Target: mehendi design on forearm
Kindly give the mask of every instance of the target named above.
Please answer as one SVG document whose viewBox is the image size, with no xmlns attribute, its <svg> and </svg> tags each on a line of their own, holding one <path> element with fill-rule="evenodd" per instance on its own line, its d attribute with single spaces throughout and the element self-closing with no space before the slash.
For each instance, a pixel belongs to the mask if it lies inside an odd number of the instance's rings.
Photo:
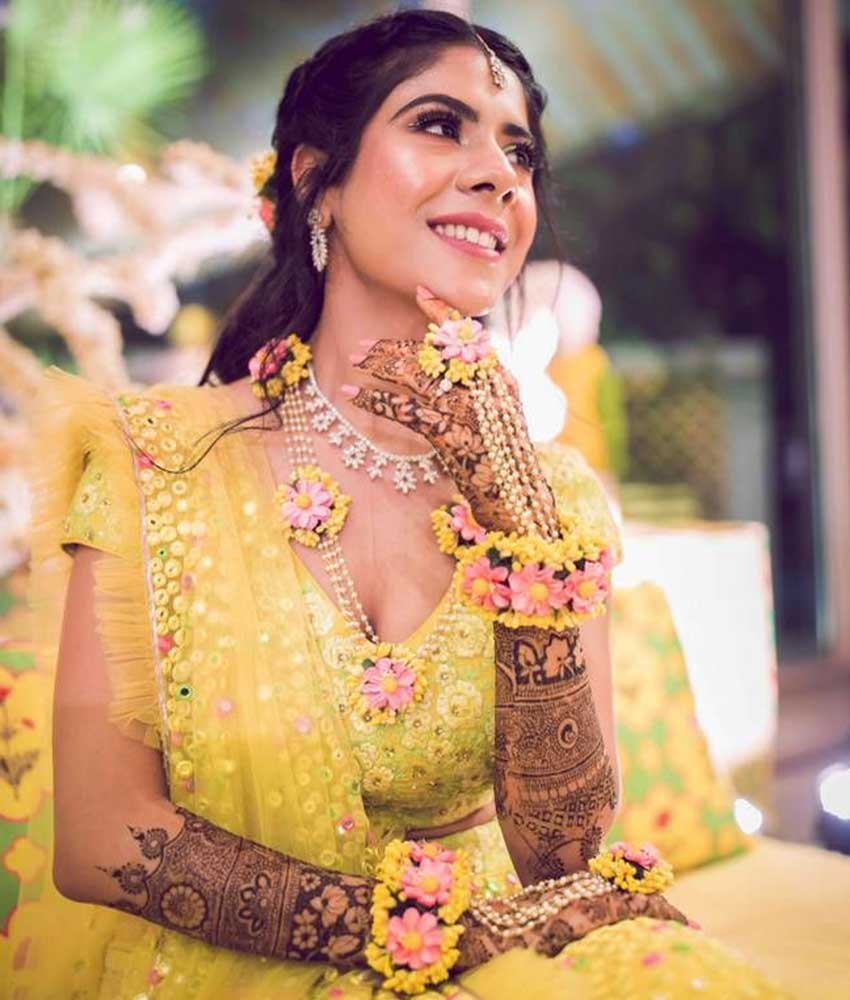
<svg viewBox="0 0 850 1000">
<path fill-rule="evenodd" d="M 369 937 L 372 880 L 318 868 L 228 832 L 179 807 L 177 811 L 185 821 L 177 834 L 170 839 L 163 828 L 141 829 L 129 828 L 144 861 L 129 861 L 115 868 L 100 868 L 113 878 L 126 896 L 110 905 L 215 945 L 258 955 L 304 961 L 326 961 L 341 967 L 365 966 L 364 950 Z"/>
<path fill-rule="evenodd" d="M 495 793 L 498 816 L 525 845 L 523 865 L 532 881 L 560 876 L 579 867 L 598 850 L 602 832 L 599 820 L 604 812 L 616 808 L 616 782 L 595 707 L 578 628 L 561 632 L 531 627 L 511 628 L 495 623 L 496 679 Z"/>
</svg>

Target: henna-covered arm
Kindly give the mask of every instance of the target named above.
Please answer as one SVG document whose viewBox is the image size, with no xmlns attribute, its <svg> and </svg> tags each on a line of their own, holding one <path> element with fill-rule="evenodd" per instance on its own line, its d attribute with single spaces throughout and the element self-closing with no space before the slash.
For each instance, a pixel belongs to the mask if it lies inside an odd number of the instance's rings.
<svg viewBox="0 0 850 1000">
<path fill-rule="evenodd" d="M 341 967 L 365 966 L 364 950 L 369 938 L 370 921 L 369 908 L 374 880 L 316 867 L 235 835 L 186 810 L 169 806 L 161 825 L 127 826 L 127 858 L 119 864 L 95 866 L 105 877 L 94 882 L 87 901 L 117 908 L 216 946 L 268 957 L 304 961 L 326 961 Z"/>
<path fill-rule="evenodd" d="M 613 821 L 617 805 L 619 780 L 615 751 L 600 722 L 579 627 L 560 631 L 529 627 L 511 628 L 495 623 L 496 673 L 495 793 L 497 816 L 515 867 L 523 884 L 560 876 L 587 866 L 587 859 L 598 852 L 602 837 Z"/>
</svg>

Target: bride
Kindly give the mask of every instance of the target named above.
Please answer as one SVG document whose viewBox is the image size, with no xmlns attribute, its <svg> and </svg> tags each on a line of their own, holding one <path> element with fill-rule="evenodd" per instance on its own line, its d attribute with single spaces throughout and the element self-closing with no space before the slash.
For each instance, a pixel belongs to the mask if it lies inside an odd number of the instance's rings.
<svg viewBox="0 0 850 1000">
<path fill-rule="evenodd" d="M 82 380 L 52 368 L 42 397 L 33 543 L 33 593 L 43 663 L 55 663 L 53 828 L 30 831 L 53 851 L 53 883 L 30 884 L 12 921 L 4 982 L 14 998 L 374 998 L 419 993 L 459 998 L 677 996 L 699 988 L 724 998 L 781 996 L 780 991 L 700 932 L 662 896 L 670 868 L 647 846 L 602 844 L 620 797 L 605 608 L 619 543 L 600 488 L 579 457 L 565 448 L 532 449 L 511 380 L 497 364 L 481 321 L 521 273 L 546 201 L 547 158 L 540 120 L 546 99 L 522 53 L 503 36 L 445 13 L 406 10 L 331 39 L 290 75 L 278 109 L 271 157 L 259 182 L 273 247 L 268 263 L 228 318 L 199 387 L 160 386 L 112 398 Z"/>
</svg>

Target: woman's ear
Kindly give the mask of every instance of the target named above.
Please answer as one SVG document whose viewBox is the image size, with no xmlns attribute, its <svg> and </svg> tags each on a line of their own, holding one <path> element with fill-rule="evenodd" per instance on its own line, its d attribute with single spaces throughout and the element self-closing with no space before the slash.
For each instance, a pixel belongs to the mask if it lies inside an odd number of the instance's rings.
<svg viewBox="0 0 850 1000">
<path fill-rule="evenodd" d="M 327 158 L 327 154 L 305 143 L 301 143 L 295 149 L 292 155 L 290 167 L 293 189 L 300 201 L 305 197 L 310 173 L 322 165 Z"/>
</svg>

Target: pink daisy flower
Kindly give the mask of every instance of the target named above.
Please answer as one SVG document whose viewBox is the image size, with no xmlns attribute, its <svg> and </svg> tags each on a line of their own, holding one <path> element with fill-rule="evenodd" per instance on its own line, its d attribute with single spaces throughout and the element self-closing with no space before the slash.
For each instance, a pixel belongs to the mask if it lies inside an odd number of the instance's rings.
<svg viewBox="0 0 850 1000">
<path fill-rule="evenodd" d="M 453 505 L 450 509 L 451 519 L 450 526 L 464 541 L 478 544 L 486 538 L 486 530 L 478 524 L 472 514 L 470 507 L 466 503 Z"/>
<path fill-rule="evenodd" d="M 491 566 L 488 556 L 482 556 L 464 569 L 463 590 L 475 604 L 490 611 L 507 608 L 510 603 L 510 590 L 505 582 L 508 577 L 508 569 L 502 566 Z"/>
<path fill-rule="evenodd" d="M 424 858 L 419 865 L 409 865 L 402 874 L 402 888 L 407 898 L 418 902 L 427 907 L 444 904 L 448 901 L 453 882 L 452 866 L 445 862 Z"/>
<path fill-rule="evenodd" d="M 537 563 L 530 563 L 521 570 L 512 572 L 509 578 L 512 609 L 524 614 L 539 616 L 548 615 L 550 611 L 564 607 L 569 597 L 563 581 L 554 576 L 554 570 L 550 567 L 544 567 Z"/>
<path fill-rule="evenodd" d="M 288 486 L 287 497 L 282 506 L 282 514 L 292 528 L 312 530 L 329 519 L 333 499 L 331 493 L 319 483 L 301 479 L 293 486 Z"/>
<path fill-rule="evenodd" d="M 371 708 L 378 710 L 388 709 L 395 711 L 407 706 L 413 700 L 416 675 L 405 661 L 393 659 L 389 657 L 381 657 L 373 665 L 364 671 L 361 693 Z"/>
<path fill-rule="evenodd" d="M 434 346 L 440 349 L 442 360 L 447 361 L 456 358 L 468 363 L 478 362 L 490 354 L 492 348 L 488 332 L 478 320 L 463 318 L 458 320 L 446 319 L 435 334 L 433 340 Z"/>
<path fill-rule="evenodd" d="M 609 849 L 613 854 L 621 854 L 625 860 L 638 865 L 645 870 L 651 870 L 660 860 L 657 850 L 651 844 L 645 844 L 640 848 L 633 847 L 624 841 L 618 841 L 611 845 Z"/>
<path fill-rule="evenodd" d="M 277 374 L 287 359 L 291 348 L 284 337 L 276 341 L 271 346 L 267 343 L 261 346 L 252 357 L 249 362 L 249 371 L 253 381 L 264 380 L 272 377 Z"/>
<path fill-rule="evenodd" d="M 436 962 L 441 956 L 442 931 L 439 927 L 437 917 L 431 912 L 422 913 L 412 905 L 406 909 L 402 917 L 392 916 L 389 921 L 386 948 L 395 965 L 406 965 L 415 970 Z"/>
<path fill-rule="evenodd" d="M 420 841 L 414 843 L 411 848 L 411 857 L 415 862 L 419 863 L 425 858 L 450 864 L 454 862 L 456 857 L 454 851 L 444 848 L 439 842 L 433 841 Z"/>
<path fill-rule="evenodd" d="M 572 603 L 573 610 L 579 613 L 591 612 L 605 600 L 609 591 L 609 579 L 608 572 L 602 562 L 586 562 L 584 570 L 574 570 L 567 578 L 565 582 L 568 596 Z"/>
</svg>

